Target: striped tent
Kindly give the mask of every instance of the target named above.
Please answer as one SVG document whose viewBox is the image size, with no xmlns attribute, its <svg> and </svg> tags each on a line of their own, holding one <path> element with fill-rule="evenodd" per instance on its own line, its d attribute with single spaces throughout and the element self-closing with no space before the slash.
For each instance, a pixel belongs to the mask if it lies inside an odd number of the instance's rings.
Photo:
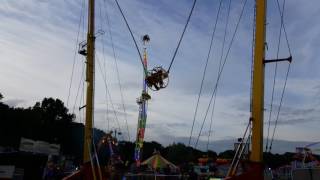
<svg viewBox="0 0 320 180">
<path fill-rule="evenodd" d="M 156 169 L 161 169 L 165 168 L 169 165 L 170 168 L 173 169 L 177 169 L 177 167 L 172 163 L 167 160 L 163 157 L 161 156 L 159 152 L 155 152 L 154 155 L 142 162 L 141 165 L 147 165 L 153 169 L 155 170 Z"/>
</svg>

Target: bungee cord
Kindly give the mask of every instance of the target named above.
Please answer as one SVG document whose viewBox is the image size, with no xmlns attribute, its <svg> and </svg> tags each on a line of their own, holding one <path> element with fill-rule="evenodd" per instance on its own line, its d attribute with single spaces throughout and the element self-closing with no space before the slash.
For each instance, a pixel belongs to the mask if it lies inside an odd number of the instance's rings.
<svg viewBox="0 0 320 180">
<path fill-rule="evenodd" d="M 191 10 L 188 17 L 187 21 L 185 25 L 182 33 L 178 42 L 178 44 L 175 50 L 172 58 L 168 69 L 167 72 L 169 73 L 171 68 L 176 56 L 180 46 L 182 40 L 184 36 L 186 30 L 191 18 L 194 8 L 196 4 L 197 0 L 194 0 Z"/>
<path fill-rule="evenodd" d="M 139 48 L 137 44 L 137 42 L 130 27 L 126 18 L 123 11 L 118 2 L 118 0 L 115 0 L 117 6 L 122 16 L 129 31 L 134 43 L 140 59 L 144 72 L 146 76 L 148 75 L 148 71 L 145 67 L 143 61 L 142 55 Z"/>
<path fill-rule="evenodd" d="M 169 73 L 171 69 L 173 63 L 175 59 L 181 43 L 184 36 L 189 23 L 196 4 L 197 0 L 193 0 L 193 4 L 189 14 L 185 25 L 178 42 L 177 47 L 176 47 L 172 58 L 169 65 L 168 69 L 166 70 L 160 66 L 154 68 L 150 71 L 147 70 L 144 65 L 142 55 L 139 48 L 136 40 L 130 27 L 126 17 L 125 16 L 123 10 L 118 2 L 118 0 L 115 0 L 117 6 L 123 18 L 132 38 L 139 56 L 141 64 L 142 64 L 146 79 L 146 82 L 149 88 L 156 91 L 166 87 L 168 82 L 168 79 L 166 84 L 164 80 L 169 78 Z"/>
</svg>

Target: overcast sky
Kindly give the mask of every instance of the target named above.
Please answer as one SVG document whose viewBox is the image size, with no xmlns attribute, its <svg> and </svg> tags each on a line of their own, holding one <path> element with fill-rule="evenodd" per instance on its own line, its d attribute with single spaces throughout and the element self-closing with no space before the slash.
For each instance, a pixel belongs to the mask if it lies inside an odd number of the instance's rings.
<svg viewBox="0 0 320 180">
<path fill-rule="evenodd" d="M 83 76 L 82 70 L 85 60 L 81 55 L 76 54 L 70 97 L 67 103 L 71 75 L 74 58 L 79 42 L 85 40 L 86 26 L 81 16 L 84 0 L 3 0 L 0 5 L 0 52 L 1 56 L 0 75 L 0 91 L 5 97 L 4 101 L 12 106 L 27 107 L 46 97 L 52 97 L 62 99 L 70 110 L 78 115 L 76 121 L 83 122 L 78 107 L 83 105 L 80 99 L 83 95 Z M 165 144 L 189 137 L 203 70 L 208 52 L 212 32 L 219 4 L 219 0 L 199 0 L 171 70 L 169 87 L 156 92 L 150 92 L 152 98 L 149 102 L 146 135 L 146 140 L 155 140 Z M 320 3 L 316 0 L 303 1 L 299 0 L 286 1 L 284 20 L 292 53 L 293 59 L 275 138 L 293 141 L 318 141 L 320 137 L 319 129 L 320 125 L 319 117 L 320 91 L 319 70 L 320 26 L 318 18 L 320 14 Z M 95 126 L 99 129 L 119 128 L 108 96 L 106 100 L 106 90 L 102 74 L 106 73 L 107 84 L 120 125 L 125 137 L 127 137 L 124 114 L 122 108 L 116 68 L 111 45 L 110 28 L 115 49 L 131 138 L 134 140 L 138 118 L 138 107 L 135 100 L 141 93 L 143 71 L 139 58 L 128 30 L 113 0 L 97 0 L 96 31 L 103 30 L 105 34 L 97 36 L 96 43 L 97 64 L 96 69 Z M 252 30 L 253 14 L 253 0 L 248 0 L 219 83 L 214 115 L 211 141 L 236 138 L 242 135 L 249 118 Z M 119 0 L 140 47 L 142 49 L 141 36 L 147 34 L 152 38 L 148 45 L 149 67 L 159 66 L 168 67 L 192 4 L 192 0 L 159 0 L 155 1 L 137 0 Z M 224 0 L 222 5 L 215 35 L 202 97 L 201 97 L 193 135 L 197 136 L 216 80 L 227 14 L 228 0 Z M 268 0 L 267 43 L 266 59 L 276 58 L 277 46 L 280 24 L 280 15 L 274 0 Z M 288 65 L 287 61 L 278 64 L 271 128 L 273 128 Z M 224 54 L 226 53 L 243 5 L 244 0 L 232 0 Z M 265 97 L 265 135 L 269 115 L 274 68 L 276 64 L 266 64 Z M 288 57 L 289 53 L 284 36 L 282 36 L 279 57 Z M 209 130 L 210 117 L 205 123 L 201 139 L 206 141 Z M 109 25 L 106 16 L 107 12 L 110 20 Z"/>
</svg>

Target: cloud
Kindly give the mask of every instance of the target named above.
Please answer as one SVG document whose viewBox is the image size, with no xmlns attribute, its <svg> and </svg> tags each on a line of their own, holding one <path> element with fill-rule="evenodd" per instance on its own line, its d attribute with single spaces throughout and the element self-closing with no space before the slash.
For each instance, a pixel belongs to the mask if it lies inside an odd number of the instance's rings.
<svg viewBox="0 0 320 180">
<path fill-rule="evenodd" d="M 319 119 L 315 118 L 309 119 L 295 118 L 297 119 L 289 119 L 283 120 L 283 119 L 278 121 L 277 124 L 280 125 L 290 125 L 294 126 L 298 124 L 304 123 L 308 123 L 317 121 Z M 272 123 L 270 124 L 275 125 L 276 121 L 275 120 L 270 122 Z M 267 124 L 267 122 L 264 123 Z"/>
<path fill-rule="evenodd" d="M 25 101 L 24 99 L 7 99 L 9 100 L 4 100 L 3 102 L 8 105 L 13 107 L 18 106 L 26 102 Z"/>
</svg>

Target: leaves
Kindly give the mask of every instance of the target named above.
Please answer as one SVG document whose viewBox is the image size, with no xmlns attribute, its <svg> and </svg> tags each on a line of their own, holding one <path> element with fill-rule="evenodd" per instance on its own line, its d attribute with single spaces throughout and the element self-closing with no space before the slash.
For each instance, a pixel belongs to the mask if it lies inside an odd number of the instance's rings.
<svg viewBox="0 0 320 180">
<path fill-rule="evenodd" d="M 1 116 L 0 125 L 0 145 L 13 147 L 18 148 L 20 142 L 20 138 L 24 137 L 36 140 L 40 140 L 47 141 L 51 143 L 65 143 L 64 137 L 68 136 L 68 127 L 70 127 L 73 120 L 75 116 L 72 114 L 70 114 L 62 101 L 58 99 L 48 98 L 44 98 L 42 102 L 37 102 L 33 107 L 25 108 L 20 108 L 10 107 L 4 104 L 0 104 L 0 112 Z"/>
</svg>

